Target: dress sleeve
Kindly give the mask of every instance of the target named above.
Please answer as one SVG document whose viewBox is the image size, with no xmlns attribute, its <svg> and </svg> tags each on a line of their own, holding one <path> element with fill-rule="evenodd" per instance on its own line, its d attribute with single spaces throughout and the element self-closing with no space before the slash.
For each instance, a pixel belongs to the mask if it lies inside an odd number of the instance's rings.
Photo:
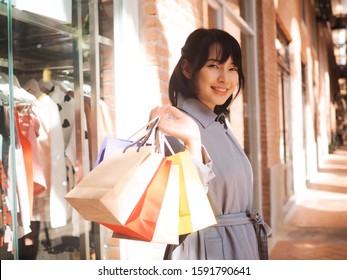
<svg viewBox="0 0 347 280">
<path fill-rule="evenodd" d="M 202 157 L 203 161 L 198 160 L 192 156 L 192 159 L 196 167 L 199 174 L 200 179 L 205 187 L 205 190 L 207 194 L 208 190 L 209 181 L 215 177 L 215 175 L 212 169 L 212 161 L 205 147 L 202 144 L 201 149 Z"/>
</svg>

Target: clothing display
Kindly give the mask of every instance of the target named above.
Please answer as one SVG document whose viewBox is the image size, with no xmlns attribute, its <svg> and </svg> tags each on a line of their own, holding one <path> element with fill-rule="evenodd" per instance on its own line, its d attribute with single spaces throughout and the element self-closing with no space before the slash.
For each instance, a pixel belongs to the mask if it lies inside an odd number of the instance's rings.
<svg viewBox="0 0 347 280">
<path fill-rule="evenodd" d="M 14 4 L 13 9 L 16 13 L 16 17 L 11 18 L 9 13 L 2 14 L 2 26 L 5 30 L 4 43 L 12 37 L 22 39 L 23 34 L 37 34 L 29 38 L 39 46 L 33 49 L 33 53 L 27 52 L 31 44 L 27 44 L 23 52 L 25 59 L 21 59 L 21 53 L 18 48 L 22 44 L 17 40 L 13 40 L 14 51 L 10 57 L 10 52 L 5 49 L 1 58 L 5 61 L 0 67 L 0 148 L 1 193 L 2 197 L 1 244 L 0 249 L 12 253 L 13 258 L 18 252 L 20 259 L 36 259 L 35 252 L 24 256 L 22 252 L 36 251 L 45 240 L 44 251 L 52 254 L 80 246 L 78 239 L 85 232 L 90 243 L 94 241 L 87 234 L 89 228 L 65 201 L 64 194 L 75 186 L 76 182 L 91 170 L 88 135 L 92 139 L 97 139 L 99 131 L 98 126 L 110 127 L 109 117 L 103 115 L 98 123 L 89 124 L 95 119 L 93 107 L 88 119 L 83 111 L 81 104 L 75 104 L 74 99 L 66 91 L 73 91 L 77 75 L 82 84 L 83 90 L 92 79 L 89 74 L 90 70 L 86 63 L 76 66 L 80 51 L 73 49 L 74 35 L 80 28 L 76 21 L 69 23 L 67 30 L 61 21 L 58 27 L 54 18 L 47 19 L 44 15 L 32 13 L 28 15 Z M 27 81 L 34 78 L 35 93 L 29 92 L 29 88 L 20 86 L 20 83 Z M 13 248 L 13 235 L 20 240 L 17 248 Z M 70 240 L 72 234 L 74 246 L 66 245 L 66 240 Z M 71 9 L 72 14 L 83 16 L 81 11 Z M 13 24 L 11 30 L 5 28 L 9 19 Z M 10 142 L 16 137 L 16 147 L 10 147 Z M 44 45 L 50 49 L 49 54 L 45 53 Z M 37 90 L 44 85 L 48 91 Z M 17 207 L 17 213 L 13 213 L 13 205 Z M 40 18 L 45 20 L 37 26 L 36 21 L 40 22 Z M 15 151 L 15 158 L 11 159 L 11 153 Z M 11 221 L 11 214 L 18 218 Z M 61 82 L 69 81 L 67 86 Z M 44 255 L 44 259 L 52 257 Z M 1 4 L 3 9 L 7 4 Z M 82 4 L 88 8 L 88 3 Z M 101 109 L 103 114 L 106 108 Z M 7 115 L 4 119 L 2 113 Z M 88 94 L 93 94 L 89 89 Z M 77 139 L 80 134 L 82 139 Z M 34 244 L 30 245 L 30 239 Z M 15 112 L 12 117 L 13 108 Z M 18 231 L 18 236 L 14 235 Z"/>
<path fill-rule="evenodd" d="M 13 239 L 11 238 L 12 234 L 11 226 L 12 224 L 11 211 L 12 205 L 9 205 L 9 201 L 8 196 L 10 190 L 8 182 L 8 162 L 10 143 L 9 133 L 8 128 L 6 125 L 7 114 L 5 108 L 2 104 L 0 107 L 0 119 L 5 121 L 0 121 L 0 177 L 1 211 L 1 223 L 0 228 L 1 244 L 7 244 L 8 250 L 11 251 L 12 247 Z"/>
<path fill-rule="evenodd" d="M 75 105 L 72 91 L 66 92 L 60 81 L 53 81 L 49 83 L 41 83 L 41 85 L 51 85 L 51 87 L 43 92 L 38 81 L 31 78 L 22 89 L 16 79 L 15 114 L 15 154 L 16 182 L 18 219 L 17 224 L 19 243 L 21 253 L 28 252 L 29 245 L 32 252 L 32 257 L 35 258 L 38 245 L 40 222 L 42 228 L 46 233 L 45 246 L 49 252 L 56 252 L 54 245 L 62 247 L 59 242 L 61 236 L 77 238 L 81 234 L 79 223 L 80 218 L 77 212 L 64 200 L 64 195 L 75 186 L 76 182 L 75 178 L 76 163 Z M 13 227 L 11 219 L 12 206 L 14 202 L 12 197 L 11 180 L 10 136 L 9 131 L 8 80 L 6 74 L 1 73 L 0 134 L 0 151 L 1 187 L 2 201 L 1 232 L 2 246 L 7 246 L 7 251 L 11 252 L 13 248 L 12 238 L 13 232 Z M 81 115 L 84 134 L 83 167 L 83 175 L 91 171 L 88 134 L 95 138 L 96 128 L 91 125 L 90 97 L 84 96 L 87 113 Z M 101 100 L 100 109 L 101 116 L 100 123 L 103 137 L 110 132 L 110 118 L 105 104 Z M 33 240 L 33 245 L 25 244 L 27 239 Z M 30 253 L 22 258 L 30 259 Z"/>
<path fill-rule="evenodd" d="M 49 95 L 56 104 L 57 105 L 60 117 L 64 140 L 64 150 L 66 170 L 67 188 L 67 192 L 71 190 L 75 185 L 75 169 L 79 167 L 76 166 L 76 146 L 75 113 L 75 101 L 72 95 L 72 90 L 65 87 L 61 81 L 51 81 L 43 82 L 40 80 L 44 90 L 46 88 Z M 86 114 L 82 114 L 82 131 L 84 131 L 84 149 L 82 157 L 83 157 L 84 167 L 83 173 L 86 174 L 90 172 L 89 155 L 89 145 Z M 68 203 L 67 208 L 67 215 L 68 219 L 72 218 L 72 228 L 71 235 L 75 236 L 79 236 L 80 233 L 79 228 L 79 215 Z M 51 235 L 55 235 L 51 230 Z"/>
<path fill-rule="evenodd" d="M 187 113 L 195 120 L 199 127 L 201 134 L 201 140 L 202 144 L 206 149 L 212 161 L 212 167 L 215 177 L 208 182 L 208 197 L 215 214 L 218 224 L 190 234 L 181 236 L 179 245 L 168 245 L 164 258 L 167 259 L 199 259 L 203 260 L 216 259 L 222 260 L 241 259 L 259 259 L 257 239 L 253 225 L 246 212 L 252 207 L 253 183 L 252 169 L 249 160 L 233 134 L 230 124 L 226 120 L 227 128 L 216 119 L 217 115 L 197 99 L 187 99 L 180 95 L 178 96 L 178 108 Z"/>
</svg>

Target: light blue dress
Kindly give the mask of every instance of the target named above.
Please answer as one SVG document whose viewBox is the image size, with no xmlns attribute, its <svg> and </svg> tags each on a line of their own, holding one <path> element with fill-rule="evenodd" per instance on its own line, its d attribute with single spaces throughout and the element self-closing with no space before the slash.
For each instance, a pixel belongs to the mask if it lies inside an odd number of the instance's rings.
<svg viewBox="0 0 347 280">
<path fill-rule="evenodd" d="M 218 222 L 217 225 L 180 237 L 180 245 L 168 245 L 163 259 L 218 260 L 236 260 L 259 259 L 257 239 L 253 225 L 250 221 L 245 212 L 252 208 L 253 184 L 253 177 L 251 165 L 246 155 L 234 135 L 228 123 L 227 129 L 223 124 L 216 120 L 217 115 L 213 112 L 205 105 L 198 100 L 190 98 L 189 99 L 179 96 L 177 107 L 191 116 L 197 123 L 200 129 L 202 144 L 206 149 L 212 161 L 212 171 L 216 174 L 214 178 L 207 182 L 208 190 L 208 197 Z"/>
</svg>

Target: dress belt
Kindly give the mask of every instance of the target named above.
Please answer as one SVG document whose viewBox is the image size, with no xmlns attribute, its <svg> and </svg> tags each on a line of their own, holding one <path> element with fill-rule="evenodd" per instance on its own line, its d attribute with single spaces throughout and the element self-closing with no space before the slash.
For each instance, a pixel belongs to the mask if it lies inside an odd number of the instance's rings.
<svg viewBox="0 0 347 280">
<path fill-rule="evenodd" d="M 259 255 L 260 260 L 265 260 L 269 259 L 268 252 L 268 238 L 272 232 L 271 228 L 265 223 L 262 216 L 256 210 L 250 209 L 243 212 L 227 214 L 227 215 L 216 216 L 217 224 L 213 226 L 229 226 L 247 224 L 253 224 L 253 225 L 257 239 Z"/>
<path fill-rule="evenodd" d="M 217 224 L 212 226 L 230 226 L 246 224 L 250 223 L 254 225 L 254 224 L 261 225 L 263 226 L 267 234 L 267 236 L 270 236 L 272 232 L 271 228 L 265 223 L 263 217 L 255 210 L 251 209 L 243 212 L 232 213 L 224 215 L 216 216 Z"/>
<path fill-rule="evenodd" d="M 246 212 L 236 212 L 238 213 L 233 213 L 224 215 L 216 216 L 217 224 L 213 226 L 227 226 L 240 225 L 245 224 L 252 223 L 250 217 L 248 217 Z"/>
</svg>

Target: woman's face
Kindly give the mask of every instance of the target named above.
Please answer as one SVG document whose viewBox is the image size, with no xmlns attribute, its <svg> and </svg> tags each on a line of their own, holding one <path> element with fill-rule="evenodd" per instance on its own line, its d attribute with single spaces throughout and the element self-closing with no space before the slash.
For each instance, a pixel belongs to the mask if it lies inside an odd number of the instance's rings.
<svg viewBox="0 0 347 280">
<path fill-rule="evenodd" d="M 197 73 L 193 82 L 194 82 L 195 87 L 198 99 L 206 105 L 213 111 L 216 105 L 221 105 L 225 103 L 228 98 L 229 98 L 236 88 L 238 83 L 238 71 L 237 66 L 233 64 L 233 60 L 230 56 L 226 62 L 222 63 L 218 60 L 218 56 L 220 53 L 219 44 L 215 44 L 211 46 L 208 60 L 205 64 Z"/>
</svg>

